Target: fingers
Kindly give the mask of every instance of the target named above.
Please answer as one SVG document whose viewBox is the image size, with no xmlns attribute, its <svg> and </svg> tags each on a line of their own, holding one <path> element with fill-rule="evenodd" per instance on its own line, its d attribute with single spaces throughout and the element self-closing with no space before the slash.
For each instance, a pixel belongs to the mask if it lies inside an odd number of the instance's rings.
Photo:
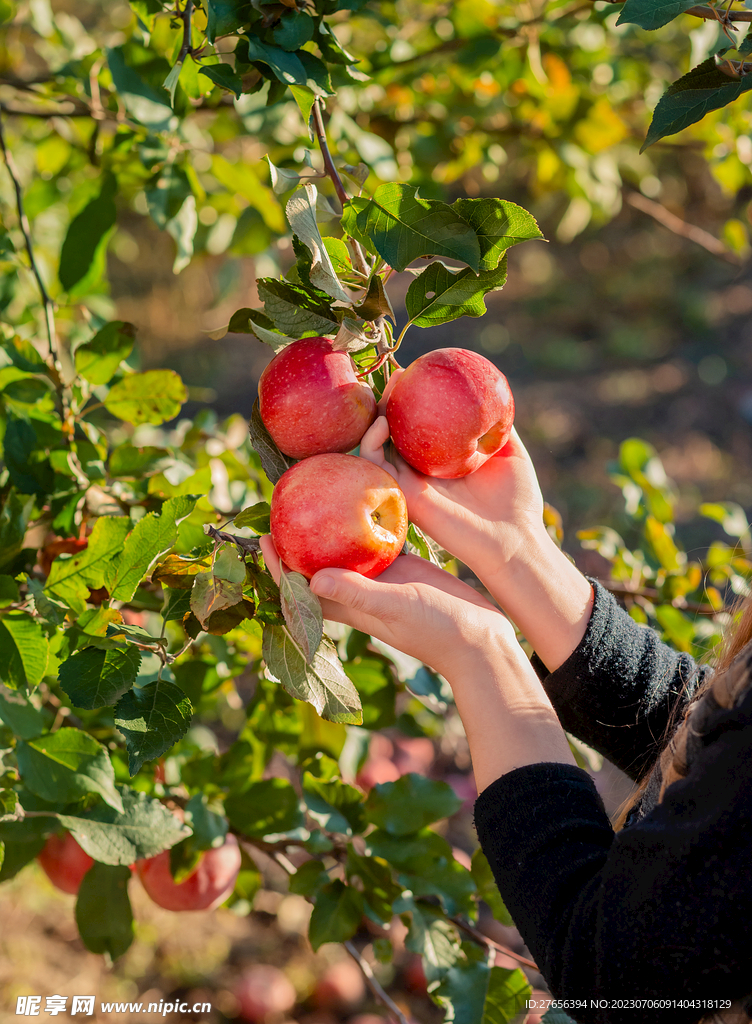
<svg viewBox="0 0 752 1024">
<path fill-rule="evenodd" d="M 379 415 L 360 440 L 360 455 L 375 464 L 388 469 L 383 451 L 383 446 L 389 438 L 389 427 L 385 416 Z"/>
<path fill-rule="evenodd" d="M 259 542 L 266 566 L 277 584 L 279 584 L 281 573 L 281 566 L 280 559 L 273 541 L 270 535 L 264 535 L 259 538 Z"/>
</svg>

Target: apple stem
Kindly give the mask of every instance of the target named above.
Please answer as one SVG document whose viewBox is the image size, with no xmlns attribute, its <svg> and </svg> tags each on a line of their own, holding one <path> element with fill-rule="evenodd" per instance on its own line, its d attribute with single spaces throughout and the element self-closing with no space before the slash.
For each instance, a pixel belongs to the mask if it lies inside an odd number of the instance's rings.
<svg viewBox="0 0 752 1024">
<path fill-rule="evenodd" d="M 314 126 L 322 156 L 326 173 L 332 181 L 338 198 L 343 207 L 349 201 L 349 197 L 345 189 L 340 176 L 334 163 L 329 149 L 323 120 L 320 97 L 316 97 L 312 110 Z M 369 270 L 362 247 L 354 238 L 351 241 L 356 269 L 361 273 L 368 276 Z"/>
</svg>

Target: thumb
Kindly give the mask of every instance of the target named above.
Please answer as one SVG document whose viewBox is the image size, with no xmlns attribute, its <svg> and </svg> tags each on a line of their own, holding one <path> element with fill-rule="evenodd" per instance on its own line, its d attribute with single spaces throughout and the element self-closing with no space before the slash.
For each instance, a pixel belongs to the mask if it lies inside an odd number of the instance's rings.
<svg viewBox="0 0 752 1024">
<path fill-rule="evenodd" d="M 319 597 L 342 605 L 352 611 L 371 616 L 382 617 L 386 613 L 389 603 L 388 596 L 389 586 L 369 579 L 354 571 L 335 568 L 326 568 L 318 571 L 310 581 L 311 590 Z"/>
</svg>

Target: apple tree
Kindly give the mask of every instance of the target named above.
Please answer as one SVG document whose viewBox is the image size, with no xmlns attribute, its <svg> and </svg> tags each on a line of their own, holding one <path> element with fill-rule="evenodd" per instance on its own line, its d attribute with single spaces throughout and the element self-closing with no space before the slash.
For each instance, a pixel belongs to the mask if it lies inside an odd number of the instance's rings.
<svg viewBox="0 0 752 1024">
<path fill-rule="evenodd" d="M 39 855 L 51 835 L 70 834 L 93 862 L 79 888 L 75 916 L 86 948 L 117 958 L 133 941 L 129 866 L 168 852 L 174 881 L 188 879 L 207 852 L 238 842 L 242 858 L 230 904 L 249 913 L 269 858 L 289 873 L 289 889 L 311 900 L 310 945 L 341 942 L 361 965 L 377 998 L 405 1020 L 358 950 L 364 922 L 378 933 L 378 956 L 390 961 L 389 927 L 396 915 L 408 926 L 407 948 L 422 957 L 429 993 L 452 1021 L 508 1020 L 521 1010 L 530 988 L 523 972 L 494 966 L 495 945 L 476 929 L 480 901 L 509 921 L 481 853 L 465 868 L 436 826 L 462 805 L 448 784 L 414 772 L 373 786 L 364 783 L 372 734 L 389 728 L 411 737 L 438 738 L 456 717 L 448 687 L 434 672 L 356 631 L 327 624 L 304 578 L 291 572 L 277 586 L 260 557 L 258 537 L 269 531 L 269 499 L 291 460 L 279 451 L 258 413 L 219 421 L 210 409 L 180 418 L 189 392 L 174 370 L 140 368 L 134 325 L 117 318 L 107 290 L 107 251 L 128 239 L 120 223 L 135 211 L 173 238 L 176 273 L 200 253 L 254 254 L 289 236 L 292 254 L 283 271 L 256 279 L 256 301 L 236 311 L 214 342 L 230 330 L 277 352 L 302 336 L 329 336 L 379 397 L 407 332 L 485 313 L 485 297 L 506 283 L 508 249 L 542 235 L 532 214 L 496 195 L 453 198 L 423 184 L 434 158 L 417 147 L 415 181 L 387 139 L 350 116 L 380 78 L 385 96 L 394 98 L 400 63 L 453 52 L 453 90 L 482 77 L 507 31 L 493 7 L 419 5 L 404 17 L 410 40 L 396 71 L 379 63 L 379 33 L 352 56 L 342 39 L 398 25 L 402 7 L 351 0 L 263 3 L 136 0 L 103 31 L 41 2 L 17 12 L 4 0 L 3 199 L 0 379 L 0 668 L 2 880 L 11 878 Z M 612 562 L 612 585 L 639 619 L 656 625 L 680 648 L 697 652 L 720 633 L 727 591 L 742 592 L 750 575 L 749 527 L 740 508 L 718 504 L 699 510 L 722 526 L 732 542 L 714 542 L 704 560 L 689 561 L 674 536 L 674 492 L 650 446 L 635 439 L 624 443 L 614 477 L 625 493 L 629 533 L 596 527 L 581 538 Z M 412 524 L 407 548 L 439 563 L 448 557 Z M 408 271 L 404 316 L 395 315 L 388 282 Z M 246 159 L 258 136 L 270 139 L 267 162 Z M 604 113 L 595 99 L 584 120 Z M 549 530 L 559 531 L 555 510 L 549 509 Z"/>
</svg>

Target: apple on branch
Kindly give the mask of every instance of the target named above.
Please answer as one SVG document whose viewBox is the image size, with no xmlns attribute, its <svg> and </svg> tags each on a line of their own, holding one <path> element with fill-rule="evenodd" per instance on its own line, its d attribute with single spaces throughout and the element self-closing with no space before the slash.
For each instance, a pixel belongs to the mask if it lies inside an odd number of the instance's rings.
<svg viewBox="0 0 752 1024">
<path fill-rule="evenodd" d="M 428 352 L 416 360 L 400 375 L 389 396 L 385 412 L 391 437 L 398 451 L 408 464 L 425 475 L 443 478 L 458 478 L 474 472 L 507 444 L 514 420 L 514 400 L 506 377 L 488 360 L 474 352 L 457 348 L 446 348 Z"/>
<path fill-rule="evenodd" d="M 370 578 L 376 577 L 388 567 L 400 553 L 406 538 L 408 523 L 406 501 L 399 487 L 387 472 L 362 458 L 344 454 L 322 454 L 305 459 L 287 470 L 277 483 L 271 501 L 271 536 L 281 559 L 290 569 L 310 578 L 320 569 L 334 567 L 352 570 Z"/>
<path fill-rule="evenodd" d="M 77 895 L 84 876 L 94 863 L 93 859 L 84 851 L 69 832 L 51 835 L 38 855 L 38 862 L 54 886 L 65 893 Z"/>
<path fill-rule="evenodd" d="M 259 410 L 264 424 L 280 450 L 291 458 L 300 459 L 323 453 L 343 453 L 355 448 L 376 416 L 376 400 L 370 387 L 356 377 L 354 364 L 347 352 L 334 350 L 331 339 L 320 337 L 310 337 L 293 342 L 277 354 L 262 372 L 259 382 Z"/>
<path fill-rule="evenodd" d="M 176 911 L 205 910 L 214 909 L 226 900 L 232 892 L 241 866 L 241 854 L 235 835 L 228 834 L 222 846 L 212 848 L 203 853 L 194 871 L 181 882 L 175 882 L 170 869 L 170 850 L 165 850 L 154 857 L 137 862 L 136 869 L 143 886 L 153 902 L 167 910 Z"/>
</svg>

